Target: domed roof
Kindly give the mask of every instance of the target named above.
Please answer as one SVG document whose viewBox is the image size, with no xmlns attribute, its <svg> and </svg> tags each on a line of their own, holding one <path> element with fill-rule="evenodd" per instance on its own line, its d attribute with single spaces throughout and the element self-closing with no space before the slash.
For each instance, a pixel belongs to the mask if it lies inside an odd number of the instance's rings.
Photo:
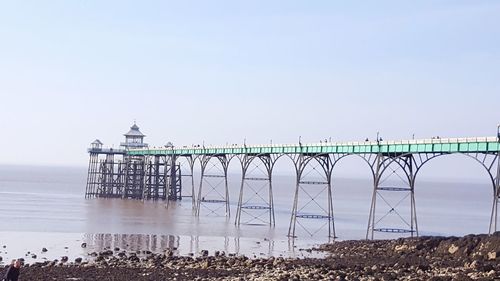
<svg viewBox="0 0 500 281">
<path fill-rule="evenodd" d="M 145 135 L 140 132 L 139 128 L 136 124 L 135 121 L 134 123 L 130 128 L 129 132 L 128 132 L 123 136 L 130 137 L 144 137 Z"/>
</svg>

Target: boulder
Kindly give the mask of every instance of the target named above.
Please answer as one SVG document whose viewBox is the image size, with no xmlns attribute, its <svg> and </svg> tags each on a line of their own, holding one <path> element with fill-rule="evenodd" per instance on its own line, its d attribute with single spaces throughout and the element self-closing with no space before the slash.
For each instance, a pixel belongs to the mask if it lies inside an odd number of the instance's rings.
<svg viewBox="0 0 500 281">
<path fill-rule="evenodd" d="M 448 248 L 448 252 L 451 254 L 455 254 L 459 249 L 459 247 L 453 244 Z"/>
</svg>

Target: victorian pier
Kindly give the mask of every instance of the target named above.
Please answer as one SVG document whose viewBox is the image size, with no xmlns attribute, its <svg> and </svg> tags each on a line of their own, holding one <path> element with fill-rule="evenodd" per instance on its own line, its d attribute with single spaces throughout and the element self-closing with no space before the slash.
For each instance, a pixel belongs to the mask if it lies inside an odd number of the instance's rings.
<svg viewBox="0 0 500 281">
<path fill-rule="evenodd" d="M 477 162 L 486 171 L 491 183 L 491 217 L 489 223 L 489 233 L 497 232 L 498 208 L 500 193 L 500 133 L 495 137 L 443 138 L 384 141 L 378 138 L 374 141 L 303 143 L 283 145 L 248 145 L 175 147 L 170 143 L 160 148 L 153 148 L 144 143 L 144 136 L 135 123 L 125 135 L 125 141 L 119 149 L 105 148 L 99 140 L 94 141 L 88 151 L 90 155 L 86 191 L 86 197 L 113 198 L 148 200 L 163 200 L 167 202 L 187 197 L 191 200 L 194 213 L 198 216 L 205 210 L 212 210 L 210 206 L 221 208 L 226 216 L 231 217 L 229 199 L 228 168 L 231 161 L 237 161 L 241 167 L 241 180 L 234 221 L 237 225 L 255 220 L 273 226 L 275 222 L 273 196 L 273 170 L 278 159 L 285 158 L 293 163 L 296 180 L 290 191 L 293 207 L 290 214 L 288 236 L 296 237 L 296 227 L 304 227 L 308 233 L 315 234 L 304 221 L 324 221 L 329 237 L 335 237 L 334 200 L 332 193 L 332 175 L 337 165 L 344 157 L 360 157 L 369 167 L 373 181 L 372 197 L 366 233 L 366 239 L 373 239 L 376 232 L 395 233 L 418 236 L 417 212 L 414 192 L 418 173 L 425 164 L 435 158 L 452 154 L 462 154 Z M 398 204 L 380 204 L 388 194 L 402 197 Z M 383 218 L 393 214 L 397 219 L 388 222 Z M 183 189 L 189 191 L 187 196 L 183 196 Z M 195 182 L 195 174 L 200 175 Z"/>
</svg>

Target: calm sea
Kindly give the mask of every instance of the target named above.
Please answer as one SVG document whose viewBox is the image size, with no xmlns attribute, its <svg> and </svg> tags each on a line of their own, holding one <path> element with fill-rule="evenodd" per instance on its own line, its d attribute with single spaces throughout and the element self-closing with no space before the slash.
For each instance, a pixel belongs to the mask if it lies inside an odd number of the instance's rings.
<svg viewBox="0 0 500 281">
<path fill-rule="evenodd" d="M 294 192 L 294 176 L 274 176 L 274 196 L 276 219 L 275 227 L 250 223 L 236 227 L 234 223 L 236 201 L 240 187 L 240 177 L 236 174 L 229 176 L 231 207 L 231 216 L 227 219 L 219 209 L 214 213 L 202 209 L 199 218 L 193 215 L 191 201 L 187 198 L 166 208 L 164 202 L 145 202 L 134 200 L 106 199 L 84 199 L 87 168 L 10 166 L 0 166 L 0 254 L 5 262 L 13 258 L 24 257 L 27 261 L 58 258 L 63 255 L 71 257 L 86 256 L 90 252 L 110 247 L 132 250 L 147 249 L 159 252 L 169 248 L 183 255 L 191 253 L 197 254 L 203 249 L 254 256 L 297 256 L 308 255 L 303 249 L 328 241 L 323 220 L 312 222 L 318 232 L 311 236 L 312 228 L 297 227 L 297 239 L 291 239 L 287 237 Z M 485 179 L 479 183 L 438 182 L 424 181 L 417 183 L 416 194 L 418 221 L 420 235 L 462 235 L 472 233 L 487 233 L 489 223 L 492 198 L 492 188 Z M 372 187 L 368 178 L 352 179 L 334 177 L 334 198 L 335 226 L 338 239 L 361 239 L 365 238 L 372 191 Z M 399 216 L 406 218 L 409 210 L 407 200 L 399 194 L 383 195 L 378 201 L 378 218 L 382 218 L 392 206 L 398 212 L 391 212 L 384 219 L 386 223 L 396 222 Z M 321 201 L 322 195 L 316 196 L 311 191 L 312 205 Z M 45 253 L 41 253 L 42 246 L 49 250 Z M 81 243 L 88 243 L 86 248 L 81 247 Z M 395 237 L 378 235 L 378 238 Z"/>
</svg>

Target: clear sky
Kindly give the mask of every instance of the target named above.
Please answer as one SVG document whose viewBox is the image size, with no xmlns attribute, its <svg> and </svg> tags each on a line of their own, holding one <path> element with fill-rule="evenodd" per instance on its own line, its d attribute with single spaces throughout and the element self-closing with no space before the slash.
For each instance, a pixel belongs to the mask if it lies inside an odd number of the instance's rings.
<svg viewBox="0 0 500 281">
<path fill-rule="evenodd" d="M 17 164 L 86 165 L 88 144 L 97 137 L 107 145 L 117 146 L 135 119 L 151 145 L 162 145 L 171 140 L 175 145 L 242 143 L 245 137 L 248 143 L 295 143 L 300 135 L 304 142 L 313 142 L 330 137 L 334 140 L 363 140 L 379 131 L 384 139 L 425 138 L 438 135 L 442 137 L 471 136 L 494 136 L 500 116 L 500 1 L 174 1 L 0 1 L 0 163 Z"/>
</svg>

